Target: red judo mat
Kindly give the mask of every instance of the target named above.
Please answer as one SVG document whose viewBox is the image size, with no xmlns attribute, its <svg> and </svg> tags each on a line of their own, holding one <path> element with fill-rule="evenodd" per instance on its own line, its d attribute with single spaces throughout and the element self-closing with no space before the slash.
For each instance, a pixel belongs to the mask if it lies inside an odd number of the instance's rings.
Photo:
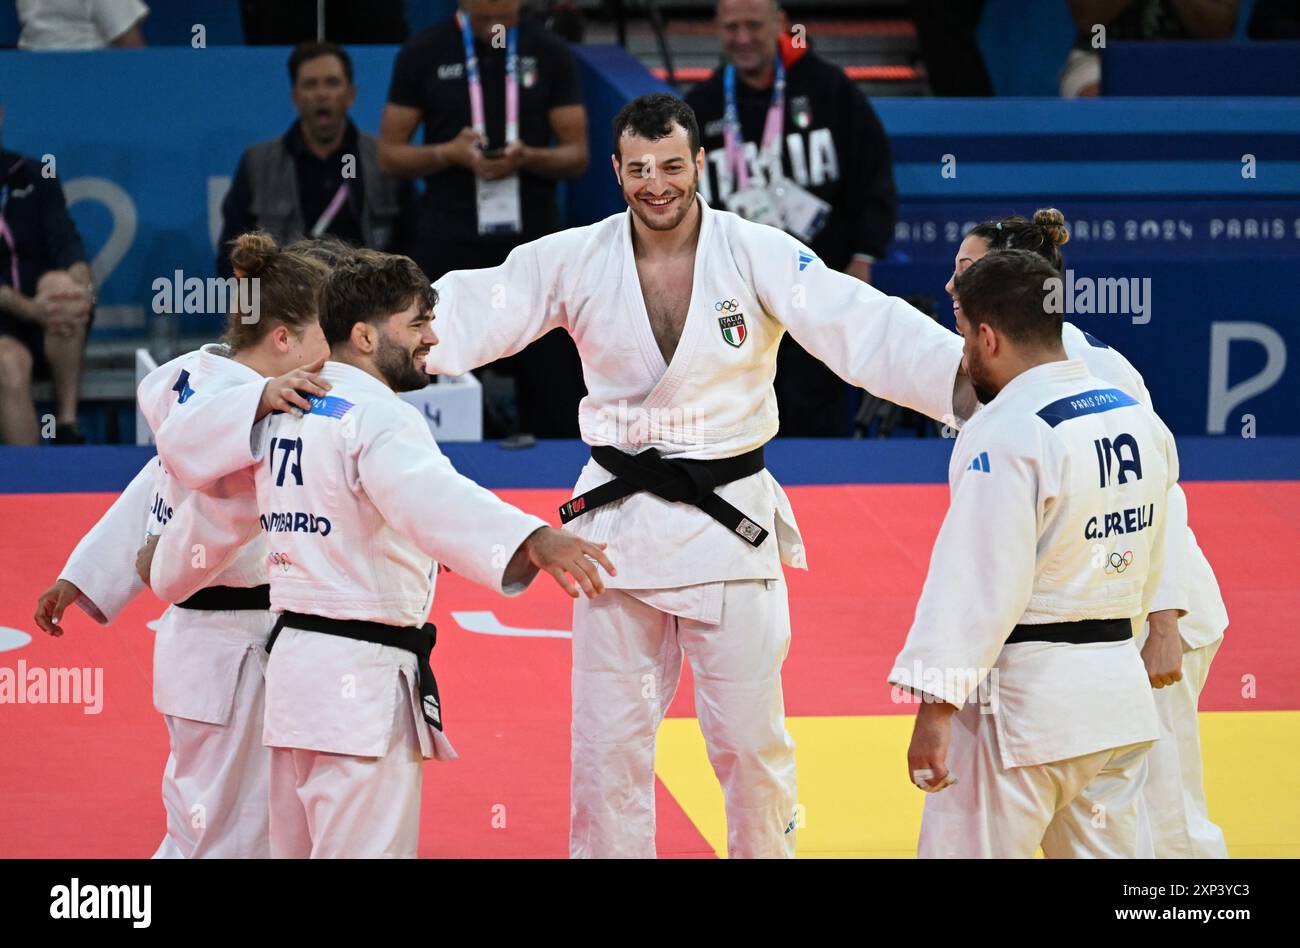
<svg viewBox="0 0 1300 948">
<path fill-rule="evenodd" d="M 75 608 L 68 611 L 62 640 L 37 632 L 31 620 L 36 596 L 53 581 L 72 547 L 114 498 L 112 494 L 0 494 L 0 626 L 32 633 L 30 644 L 0 653 L 0 666 L 79 667 L 103 669 L 103 710 L 90 715 L 82 705 L 0 704 L 0 857 L 144 857 L 151 854 L 165 832 L 159 788 L 166 751 L 166 727 L 151 705 L 151 632 L 145 627 L 164 607 L 146 592 L 109 628 L 97 626 Z M 506 630 L 570 630 L 570 602 L 545 578 L 523 596 L 509 601 L 447 573 L 441 577 L 432 617 L 441 630 L 434 658 L 449 734 L 462 759 L 424 767 L 422 857 L 561 857 L 567 853 L 568 787 L 569 642 L 566 638 L 468 633 L 451 617 L 451 612 L 491 612 Z M 884 678 L 907 632 L 948 496 L 944 485 L 850 485 L 788 489 L 806 541 L 810 572 L 788 571 L 794 638 L 784 677 L 789 715 L 895 714 L 911 710 L 891 704 Z M 1300 651 L 1292 646 L 1300 606 L 1300 482 L 1187 483 L 1193 527 L 1218 576 L 1233 621 L 1203 696 L 1202 710 L 1300 709 Z M 666 790 L 659 785 L 659 850 L 664 856 L 712 856 L 714 852 Z M 500 496 L 549 520 L 568 494 L 564 490 L 503 490 Z M 671 714 L 694 716 L 688 670 Z M 990 522 L 983 555 L 1003 555 L 998 525 Z M 1242 697 L 1242 675 L 1255 676 L 1255 698 Z"/>
</svg>

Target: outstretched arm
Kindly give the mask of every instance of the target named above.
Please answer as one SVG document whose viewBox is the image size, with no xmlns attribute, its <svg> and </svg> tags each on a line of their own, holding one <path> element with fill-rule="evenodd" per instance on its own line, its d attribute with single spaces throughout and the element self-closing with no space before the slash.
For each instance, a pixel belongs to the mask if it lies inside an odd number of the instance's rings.
<svg viewBox="0 0 1300 948">
<path fill-rule="evenodd" d="M 472 581 L 509 596 L 523 591 L 540 570 L 549 573 L 570 596 L 578 595 L 570 575 L 590 597 L 604 589 L 593 559 L 614 572 L 601 547 L 547 526 L 543 520 L 519 510 L 455 470 L 437 446 L 418 412 L 373 405 L 358 418 L 356 468 L 361 487 L 392 528 L 412 539 L 425 554 Z"/>
<path fill-rule="evenodd" d="M 876 395 L 948 423 L 954 418 L 953 400 L 962 358 L 962 339 L 900 299 L 887 296 L 852 276 L 833 270 L 793 238 L 773 228 L 751 228 L 752 238 L 740 252 L 749 254 L 749 271 L 763 307 L 780 321 L 796 341 L 845 380 Z"/>
<path fill-rule="evenodd" d="M 427 356 L 426 365 L 431 374 L 461 375 L 472 369 L 522 350 L 528 344 L 556 327 L 568 328 L 567 312 L 560 286 L 564 263 L 557 244 L 549 237 L 514 248 L 502 265 L 492 268 L 448 272 L 433 285 L 438 293 L 434 324 L 439 340 Z"/>
<path fill-rule="evenodd" d="M 188 489 L 199 490 L 228 475 L 257 463 L 260 459 L 260 432 L 255 431 L 256 424 L 274 411 L 308 411 L 311 406 L 306 396 L 324 396 L 332 386 L 318 374 L 324 364 L 322 360 L 277 377 L 214 390 L 196 391 L 170 413 L 155 430 L 158 451 L 169 472 Z"/>
</svg>

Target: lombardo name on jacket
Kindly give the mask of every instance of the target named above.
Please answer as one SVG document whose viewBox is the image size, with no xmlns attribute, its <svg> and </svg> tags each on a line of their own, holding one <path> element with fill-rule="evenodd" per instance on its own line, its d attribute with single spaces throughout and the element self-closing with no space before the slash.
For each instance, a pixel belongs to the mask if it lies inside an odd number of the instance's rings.
<svg viewBox="0 0 1300 948">
<path fill-rule="evenodd" d="M 265 532 L 291 532 L 318 533 L 323 537 L 329 535 L 331 528 L 330 519 L 303 512 L 277 512 L 269 515 L 261 514 L 258 519 Z"/>
</svg>

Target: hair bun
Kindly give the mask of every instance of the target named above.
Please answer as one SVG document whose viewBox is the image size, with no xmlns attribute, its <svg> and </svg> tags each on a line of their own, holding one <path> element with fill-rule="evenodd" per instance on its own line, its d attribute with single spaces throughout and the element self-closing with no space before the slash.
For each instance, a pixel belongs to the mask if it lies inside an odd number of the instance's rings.
<svg viewBox="0 0 1300 948">
<path fill-rule="evenodd" d="M 230 253 L 230 259 L 235 275 L 240 278 L 255 278 L 260 276 L 271 262 L 280 252 L 275 240 L 267 233 L 263 231 L 244 233 L 233 240 Z"/>
<path fill-rule="evenodd" d="M 1042 228 L 1051 241 L 1058 246 L 1066 244 L 1070 238 L 1069 232 L 1065 225 L 1065 218 L 1063 213 L 1055 208 L 1038 209 L 1034 214 L 1033 219 L 1034 223 Z"/>
</svg>

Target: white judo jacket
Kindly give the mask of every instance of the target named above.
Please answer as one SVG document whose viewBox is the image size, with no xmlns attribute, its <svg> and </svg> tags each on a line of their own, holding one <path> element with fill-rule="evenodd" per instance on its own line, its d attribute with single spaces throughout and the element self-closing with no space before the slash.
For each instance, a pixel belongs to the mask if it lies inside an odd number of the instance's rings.
<svg viewBox="0 0 1300 948">
<path fill-rule="evenodd" d="M 1184 613 L 1179 622 L 1180 635 L 1187 650 L 1204 647 L 1221 639 L 1229 621 L 1218 583 L 1211 566 L 1199 546 L 1192 530 L 1188 527 L 1181 541 L 1168 534 L 1165 568 L 1150 611 L 1177 609 Z M 1083 360 L 1092 374 L 1125 391 L 1146 406 L 1154 407 L 1141 375 L 1121 353 L 1070 323 L 1063 325 L 1062 338 L 1066 353 L 1070 358 Z M 1181 486 L 1176 484 L 1170 491 L 1170 503 L 1186 506 L 1186 497 Z M 1167 520 L 1171 526 L 1177 526 L 1180 518 L 1172 517 Z"/>
<path fill-rule="evenodd" d="M 201 391 L 206 397 L 220 400 L 225 392 L 243 386 L 265 386 L 266 379 L 255 371 L 230 357 L 230 350 L 222 344 L 210 344 L 165 363 L 147 375 L 138 388 L 138 403 L 149 426 L 156 434 L 175 414 L 181 426 L 189 423 L 187 408 L 191 400 Z M 266 543 L 255 534 L 218 570 L 205 573 L 202 585 L 191 588 L 190 593 L 209 586 L 253 587 L 267 584 Z M 170 466 L 160 454 L 156 468 L 155 493 L 150 533 L 159 533 L 176 509 L 190 494 L 190 489 L 174 477 Z M 211 484 L 205 485 L 219 493 L 233 488 L 233 484 Z M 168 602 L 183 601 L 181 597 Z"/>
<path fill-rule="evenodd" d="M 173 477 L 160 458 L 153 458 L 142 468 L 106 512 L 77 545 L 59 576 L 77 585 L 82 594 L 75 603 L 98 623 L 109 624 L 144 587 L 135 569 L 135 553 L 148 536 L 159 534 L 189 491 Z M 254 371 L 230 359 L 227 347 L 214 343 L 178 357 L 156 368 L 141 382 L 136 396 L 146 422 L 156 434 L 176 406 L 185 404 L 196 392 L 201 378 L 203 391 L 215 393 L 227 387 L 261 379 Z M 265 583 L 264 546 L 254 545 L 222 574 L 208 573 L 204 585 L 255 586 Z"/>
<path fill-rule="evenodd" d="M 515 352 L 555 327 L 569 331 L 580 353 L 588 393 L 578 408 L 584 442 L 635 454 L 651 446 L 667 458 L 714 459 L 733 457 L 762 446 L 778 432 L 778 413 L 773 387 L 778 346 L 785 331 L 847 381 L 941 420 L 951 415 L 953 386 L 962 355 L 962 339 L 903 302 L 827 266 L 801 243 L 779 230 L 712 209 L 701 199 L 702 216 L 691 301 L 681 338 L 670 364 L 664 362 L 649 322 L 633 254 L 630 210 L 592 225 L 570 229 L 517 247 L 499 268 L 449 272 L 434 285 L 439 292 L 435 328 L 440 339 L 425 363 L 431 373 L 456 375 Z M 611 588 L 660 589 L 724 580 L 780 578 L 782 563 L 807 568 L 801 539 L 785 492 L 767 471 L 722 486 L 715 492 L 772 534 L 760 547 L 751 547 L 699 509 L 642 492 L 577 517 L 567 527 L 592 542 L 605 542 L 620 574 L 606 581 Z M 613 478 L 601 465 L 589 460 L 574 489 L 575 497 Z"/>
<path fill-rule="evenodd" d="M 1007 767 L 1042 764 L 1158 738 L 1156 706 L 1140 655 L 1132 641 L 1075 645 L 1043 642 L 1004 643 L 1016 625 L 1121 618 L 1143 621 L 1154 596 L 1165 556 L 1166 518 L 1185 516 L 1167 497 L 1179 474 L 1173 437 L 1155 414 L 1126 393 L 1090 374 L 1082 360 L 1046 362 L 1016 377 L 964 427 L 954 447 L 950 465 L 950 507 L 937 538 L 914 622 L 888 680 L 960 707 L 980 689 L 995 720 L 1002 763 Z"/>
<path fill-rule="evenodd" d="M 189 492 L 172 477 L 160 458 L 153 458 L 143 467 L 105 514 L 77 545 L 59 576 L 76 584 L 82 592 L 76 603 L 99 623 L 109 624 L 144 587 L 135 569 L 135 553 L 148 536 L 162 533 Z M 159 713 L 215 724 L 224 724 L 229 717 L 240 667 L 245 657 L 246 646 L 232 637 L 215 636 L 205 629 L 190 628 L 189 617 L 172 612 L 159 626 L 155 635 L 153 697 Z M 171 360 L 150 373 L 138 388 L 138 402 L 145 420 L 155 432 L 176 407 L 184 405 L 198 389 L 215 393 L 228 386 L 262 379 L 254 371 L 231 360 L 225 346 L 209 345 Z M 202 588 L 213 585 L 251 587 L 266 583 L 265 544 L 259 536 L 232 551 L 221 569 L 208 572 L 183 596 L 163 601 L 178 602 Z"/>
<path fill-rule="evenodd" d="M 333 388 L 301 417 L 274 413 L 248 429 L 262 385 L 232 391 L 226 407 L 214 401 L 200 402 L 195 425 L 205 427 L 230 405 L 238 406 L 242 437 L 213 438 L 234 454 L 204 453 L 214 468 L 242 472 L 243 490 L 195 493 L 178 509 L 155 554 L 150 580 L 169 596 L 183 596 L 204 578 L 187 555 L 193 544 L 202 544 L 215 570 L 253 533 L 263 532 L 269 554 L 272 609 L 409 627 L 427 622 L 439 561 L 474 582 L 508 595 L 520 593 L 537 573 L 535 567 L 507 586 L 505 568 L 524 540 L 546 522 L 516 509 L 456 471 L 438 448 L 421 413 L 368 372 L 337 362 L 327 362 L 321 372 Z M 267 745 L 363 756 L 384 756 L 391 730 L 394 675 L 403 677 L 425 757 L 453 758 L 450 745 L 425 723 L 419 709 L 415 657 L 400 649 L 286 627 L 274 647 L 267 675 L 267 713 L 264 736 Z M 189 465 L 199 478 L 208 476 L 199 465 Z"/>
</svg>

